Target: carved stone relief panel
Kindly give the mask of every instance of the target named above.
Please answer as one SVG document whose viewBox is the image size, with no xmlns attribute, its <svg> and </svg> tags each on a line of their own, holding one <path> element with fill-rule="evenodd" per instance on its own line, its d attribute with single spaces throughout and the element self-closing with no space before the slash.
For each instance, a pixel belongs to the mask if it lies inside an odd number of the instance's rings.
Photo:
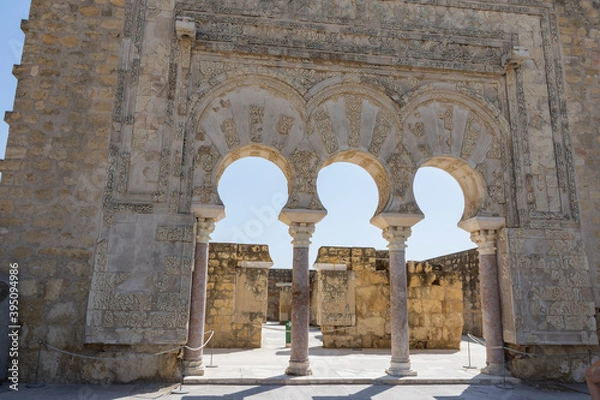
<svg viewBox="0 0 600 400">
<path fill-rule="evenodd" d="M 169 216 L 125 214 L 115 214 L 99 243 L 96 252 L 96 260 L 89 297 L 86 325 L 86 343 L 125 344 L 180 344 L 186 342 L 194 242 L 193 217 L 189 215 Z"/>
<path fill-rule="evenodd" d="M 579 234 L 576 230 L 563 229 L 559 230 L 506 229 L 502 239 L 499 244 L 500 278 L 504 317 L 505 340 L 523 345 L 562 343 L 563 344 L 594 345 L 598 343 L 596 328 L 595 311 L 588 263 Z"/>
</svg>

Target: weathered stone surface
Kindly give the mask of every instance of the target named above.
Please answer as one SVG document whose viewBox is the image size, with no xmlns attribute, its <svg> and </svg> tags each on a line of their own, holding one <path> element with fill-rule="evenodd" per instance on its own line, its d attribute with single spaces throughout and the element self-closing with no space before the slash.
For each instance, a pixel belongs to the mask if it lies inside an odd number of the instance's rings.
<svg viewBox="0 0 600 400">
<path fill-rule="evenodd" d="M 261 336 L 262 324 L 267 321 L 268 285 L 268 269 L 272 263 L 267 246 L 218 243 L 211 243 L 209 249 L 209 265 L 207 289 L 206 323 L 205 330 L 214 330 L 215 334 L 211 342 L 210 346 L 218 348 L 257 348 L 261 346 Z M 246 267 L 246 263 L 251 263 L 262 268 Z"/>
<path fill-rule="evenodd" d="M 346 264 L 348 271 L 318 271 L 319 291 L 318 295 L 320 311 L 320 325 L 323 332 L 323 347 L 386 348 L 390 348 L 389 285 L 387 251 L 378 251 L 368 248 L 347 248 L 321 247 L 317 263 Z M 439 265 L 426 262 L 409 262 L 406 267 L 408 281 L 407 294 L 408 308 L 409 342 L 411 348 L 444 349 L 457 349 L 460 344 L 463 325 L 463 299 L 462 282 L 458 265 L 454 264 L 452 270 L 448 271 Z M 324 304 L 332 302 L 336 299 L 336 304 L 328 306 Z M 348 308 L 354 305 L 354 310 Z"/>
<path fill-rule="evenodd" d="M 179 330 L 169 341 L 185 336 L 184 323 L 155 311 L 160 291 L 154 286 L 138 291 L 131 310 L 114 309 L 96 294 L 103 273 L 131 273 L 118 261 L 128 257 L 125 250 L 113 247 L 103 254 L 109 236 L 120 233 L 119 216 L 190 217 L 191 203 L 220 204 L 215 184 L 226 166 L 243 156 L 260 156 L 279 165 L 290 184 L 289 209 L 322 210 L 315 183 L 320 168 L 338 161 L 357 162 L 373 176 L 380 196 L 377 211 L 420 215 L 412 190 L 413 175 L 422 165 L 443 168 L 457 179 L 466 196 L 464 219 L 475 216 L 506 218 L 506 245 L 499 245 L 502 289 L 504 340 L 521 346 L 597 345 L 593 314 L 600 301 L 600 221 L 599 217 L 600 143 L 597 137 L 600 114 L 599 11 L 593 1 L 498 1 L 313 1 L 309 2 L 230 0 L 216 2 L 119 0 L 88 2 L 33 3 L 21 64 L 14 69 L 19 82 L 13 111 L 6 116 L 10 129 L 6 159 L 2 161 L 1 207 L 0 272 L 13 262 L 24 265 L 22 279 L 40 282 L 22 316 L 26 324 L 20 361 L 27 380 L 34 369 L 37 341 L 59 336 L 60 329 L 45 321 L 53 306 L 75 300 L 77 313 L 70 321 L 75 327 L 87 320 L 87 340 L 124 343 L 116 352 L 152 352 L 162 346 L 132 347 L 131 343 L 151 342 L 150 325 Z M 190 229 L 165 230 L 144 244 L 170 256 L 192 257 Z M 81 362 L 61 357 L 56 365 L 47 365 L 47 380 L 93 380 Z M 105 380 L 175 376 L 173 355 L 156 359 L 156 365 L 167 359 L 163 373 L 152 367 L 102 375 Z M 175 17 L 187 17 L 195 23 L 196 38 L 176 38 Z M 83 344 L 86 339 L 78 332 L 68 342 L 70 351 L 103 350 Z M 71 280 L 48 291 L 51 299 L 43 304 L 46 278 Z M 132 316 L 136 311 L 155 322 L 132 331 Z M 90 273 L 70 276 L 69 261 L 87 263 Z M 161 256 L 147 264 L 153 274 L 160 270 Z M 218 290 L 230 290 L 235 282 L 225 282 Z M 123 247 L 135 248 L 125 235 Z M 535 299 L 530 307 L 524 303 L 529 295 Z M 356 264 L 361 255 L 350 255 Z M 78 296 L 70 288 L 81 288 Z"/>
</svg>

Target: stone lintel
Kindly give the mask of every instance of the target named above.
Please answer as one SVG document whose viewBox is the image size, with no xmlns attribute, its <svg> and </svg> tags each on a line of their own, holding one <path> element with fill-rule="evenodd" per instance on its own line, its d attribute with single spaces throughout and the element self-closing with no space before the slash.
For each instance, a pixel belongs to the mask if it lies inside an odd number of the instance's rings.
<svg viewBox="0 0 600 400">
<path fill-rule="evenodd" d="M 195 217 L 201 219 L 211 219 L 217 222 L 225 217 L 225 209 L 223 205 L 211 204 L 192 203 L 191 210 Z"/>
<path fill-rule="evenodd" d="M 411 214 L 389 213 L 380 213 L 372 218 L 370 221 L 371 224 L 379 228 L 384 229 L 390 227 L 412 227 L 425 217 L 421 214 Z"/>
<path fill-rule="evenodd" d="M 464 221 L 461 221 L 457 224 L 459 228 L 471 233 L 478 231 L 489 230 L 497 230 L 505 226 L 505 217 L 491 217 L 477 216 Z"/>
<path fill-rule="evenodd" d="M 313 263 L 313 268 L 318 271 L 323 271 L 327 270 L 334 271 L 343 271 L 347 270 L 347 265 L 344 263 L 340 264 L 330 263 Z"/>
<path fill-rule="evenodd" d="M 238 267 L 243 268 L 269 269 L 270 268 L 274 265 L 274 262 L 270 261 L 241 261 L 238 263 Z"/>
<path fill-rule="evenodd" d="M 275 285 L 277 287 L 282 287 L 280 288 L 287 287 L 292 287 L 292 282 L 276 282 Z"/>
<path fill-rule="evenodd" d="M 321 221 L 327 214 L 327 210 L 319 210 L 297 209 L 283 209 L 279 216 L 279 220 L 289 226 L 293 223 L 298 223 L 315 224 Z"/>
</svg>

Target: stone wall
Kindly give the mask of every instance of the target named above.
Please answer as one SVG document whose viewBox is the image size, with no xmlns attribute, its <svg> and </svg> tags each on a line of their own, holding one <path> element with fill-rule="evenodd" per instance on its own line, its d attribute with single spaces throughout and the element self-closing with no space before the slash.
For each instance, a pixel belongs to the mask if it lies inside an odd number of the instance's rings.
<svg viewBox="0 0 600 400">
<path fill-rule="evenodd" d="M 290 182 L 289 208 L 321 209 L 315 183 L 320 167 L 340 160 L 364 165 L 379 187 L 378 211 L 419 214 L 410 185 L 415 173 L 423 164 L 443 168 L 459 179 L 467 197 L 465 216 L 502 217 L 507 221 L 498 244 L 505 340 L 540 352 L 562 346 L 569 351 L 584 351 L 598 344 L 594 307 L 600 305 L 600 161 L 597 127 L 600 123 L 600 53 L 597 0 L 564 0 L 348 2 L 314 0 L 307 5 L 285 0 L 198 2 L 174 0 L 67 0 L 56 4 L 33 0 L 21 65 L 14 68 L 18 81 L 14 110 L 6 116 L 10 129 L 0 191 L 0 273 L 6 273 L 11 262 L 20 265 L 21 378 L 32 380 L 39 339 L 70 351 L 104 358 L 90 363 L 52 352 L 42 359 L 40 379 L 66 382 L 177 378 L 178 370 L 174 353 L 124 364 L 110 359 L 126 354 L 134 359 L 185 343 L 194 234 L 192 204 L 218 204 L 217 179 L 232 161 L 245 156 L 262 156 L 279 165 Z M 581 378 L 582 361 L 558 373 Z M 532 376 L 551 375 L 534 366 Z M 383 278 L 375 265 L 374 286 Z M 177 17 L 184 29 L 175 30 Z M 357 287 L 357 295 L 370 289 Z"/>
<path fill-rule="evenodd" d="M 287 289 L 280 285 L 288 283 L 291 285 L 292 280 L 293 270 L 281 268 L 282 269 L 269 269 L 269 287 L 267 321 L 278 321 L 283 323 L 287 320 L 280 315 L 281 305 L 281 292 L 287 290 L 290 297 L 288 300 L 287 293 L 283 295 L 289 303 L 290 308 L 291 306 L 291 288 Z M 309 271 L 311 295 L 310 325 L 317 325 L 316 319 L 317 311 L 314 296 L 316 284 L 316 271 L 313 270 Z M 288 305 L 284 305 L 284 309 L 287 310 Z M 291 314 L 287 312 L 286 313 L 291 319 Z"/>
<path fill-rule="evenodd" d="M 315 266 L 321 269 L 318 273 L 318 303 L 319 321 L 323 334 L 323 347 L 374 348 L 390 348 L 389 313 L 389 260 L 387 251 L 377 251 L 371 248 L 353 248 L 321 247 Z M 410 348 L 442 349 L 456 349 L 460 346 L 463 322 L 462 312 L 463 306 L 462 281 L 460 274 L 423 262 L 408 262 L 407 267 L 408 289 L 407 287 Z"/>
<path fill-rule="evenodd" d="M 459 349 L 463 328 L 463 303 L 462 280 L 458 273 L 444 268 L 438 265 L 435 266 L 427 262 L 416 262 L 412 261 L 407 263 L 407 271 L 408 289 L 407 289 L 409 332 L 410 347 L 421 349 Z"/>
<path fill-rule="evenodd" d="M 269 270 L 268 293 L 268 302 L 267 321 L 280 321 L 279 311 L 280 303 L 280 294 L 281 288 L 276 285 L 279 283 L 292 283 L 292 269 L 273 268 Z"/>
<path fill-rule="evenodd" d="M 434 268 L 455 272 L 461 277 L 462 284 L 463 302 L 462 315 L 463 313 L 463 335 L 471 334 L 479 337 L 483 337 L 482 326 L 482 321 L 479 274 L 479 261 L 477 249 L 475 249 L 465 251 L 446 255 L 422 261 Z"/>
<path fill-rule="evenodd" d="M 572 155 L 575 160 L 574 164 L 583 235 L 592 275 L 596 308 L 600 308 L 600 185 L 600 141 L 598 135 L 598 128 L 600 122 L 600 4 L 597 0 L 556 0 L 556 7 L 558 18 L 558 33 L 562 50 L 564 81 L 567 99 L 566 106 L 572 142 Z"/>
<path fill-rule="evenodd" d="M 207 305 L 205 331 L 214 330 L 215 334 L 210 345 L 216 348 L 261 348 L 262 334 L 262 325 L 267 319 L 268 287 L 268 269 L 273 265 L 269 254 L 268 246 L 218 243 L 211 243 L 209 249 L 209 264 L 207 290 Z"/>
<path fill-rule="evenodd" d="M 20 289 L 19 320 L 21 326 L 19 360 L 21 381 L 32 381 L 35 374 L 39 340 L 68 351 L 102 358 L 93 361 L 62 355 L 53 351 L 44 351 L 39 370 L 39 381 L 70 382 L 125 382 L 137 379 L 177 380 L 179 367 L 175 354 L 168 354 L 138 362 L 138 352 L 145 356 L 174 346 L 139 346 L 85 345 L 84 329 L 96 247 L 101 226 L 108 222 L 101 219 L 109 156 L 109 138 L 114 121 L 113 111 L 119 74 L 124 61 L 118 58 L 126 11 L 124 0 L 68 0 L 57 2 L 32 0 L 29 19 L 21 24 L 25 35 L 22 61 L 12 69 L 18 81 L 13 111 L 6 114 L 5 120 L 10 126 L 5 160 L 0 161 L 2 176 L 0 190 L 0 273 L 8 273 L 9 263 L 19 264 Z M 111 360 L 128 353 L 133 362 Z"/>
</svg>

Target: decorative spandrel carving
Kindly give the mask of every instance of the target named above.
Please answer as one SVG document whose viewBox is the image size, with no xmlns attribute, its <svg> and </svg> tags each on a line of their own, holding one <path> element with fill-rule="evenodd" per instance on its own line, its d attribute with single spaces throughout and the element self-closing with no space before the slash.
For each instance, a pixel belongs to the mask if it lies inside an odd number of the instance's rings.
<svg viewBox="0 0 600 400">
<path fill-rule="evenodd" d="M 413 178 L 416 172 L 416 168 L 410 156 L 404 147 L 399 143 L 396 150 L 387 161 L 387 164 L 391 174 L 392 189 L 391 193 L 393 196 L 397 196 L 403 199 L 412 184 Z"/>
<path fill-rule="evenodd" d="M 359 96 L 351 95 L 345 97 L 346 115 L 349 123 L 350 133 L 349 131 L 348 145 L 352 148 L 359 147 L 360 143 L 361 125 L 361 118 L 362 106 L 363 100 Z"/>
<path fill-rule="evenodd" d="M 213 146 L 209 145 L 199 146 L 197 153 L 197 157 L 195 165 L 199 165 L 204 171 L 208 173 L 212 172 L 218 161 L 220 157 L 218 150 Z"/>
<path fill-rule="evenodd" d="M 292 165 L 295 173 L 294 192 L 312 194 L 316 194 L 316 187 L 317 169 L 321 161 L 320 161 L 319 157 L 314 151 L 306 150 L 295 150 L 289 159 Z"/>
<path fill-rule="evenodd" d="M 330 154 L 336 151 L 338 148 L 337 140 L 335 134 L 330 118 L 329 113 L 323 108 L 319 108 L 314 114 L 314 118 L 316 129 L 322 137 L 326 151 Z"/>
<path fill-rule="evenodd" d="M 249 115 L 250 137 L 250 141 L 259 143 L 262 142 L 263 128 L 263 120 L 265 111 L 264 107 L 253 105 L 249 106 Z"/>
<path fill-rule="evenodd" d="M 482 124 L 480 120 L 474 115 L 470 112 L 468 119 L 465 133 L 463 141 L 461 153 L 461 157 L 466 159 L 471 156 L 476 145 L 480 137 L 482 129 Z"/>
<path fill-rule="evenodd" d="M 442 108 L 446 109 L 443 111 L 439 111 L 437 115 L 438 115 L 438 118 L 442 120 L 444 125 L 444 129 L 451 132 L 453 131 L 453 106 L 451 105 L 447 105 Z"/>
<path fill-rule="evenodd" d="M 228 148 L 232 148 L 240 144 L 239 136 L 238 136 L 235 122 L 233 118 L 228 118 L 222 122 L 221 126 L 221 130 L 225 138 Z"/>
<path fill-rule="evenodd" d="M 276 129 L 278 134 L 286 136 L 289 135 L 290 131 L 293 126 L 295 121 L 294 117 L 281 114 L 278 121 Z"/>
<path fill-rule="evenodd" d="M 371 153 L 377 156 L 381 150 L 381 146 L 390 134 L 392 127 L 390 119 L 386 116 L 384 112 L 380 110 L 377 114 L 375 126 L 373 132 L 373 137 L 369 149 Z"/>
</svg>

